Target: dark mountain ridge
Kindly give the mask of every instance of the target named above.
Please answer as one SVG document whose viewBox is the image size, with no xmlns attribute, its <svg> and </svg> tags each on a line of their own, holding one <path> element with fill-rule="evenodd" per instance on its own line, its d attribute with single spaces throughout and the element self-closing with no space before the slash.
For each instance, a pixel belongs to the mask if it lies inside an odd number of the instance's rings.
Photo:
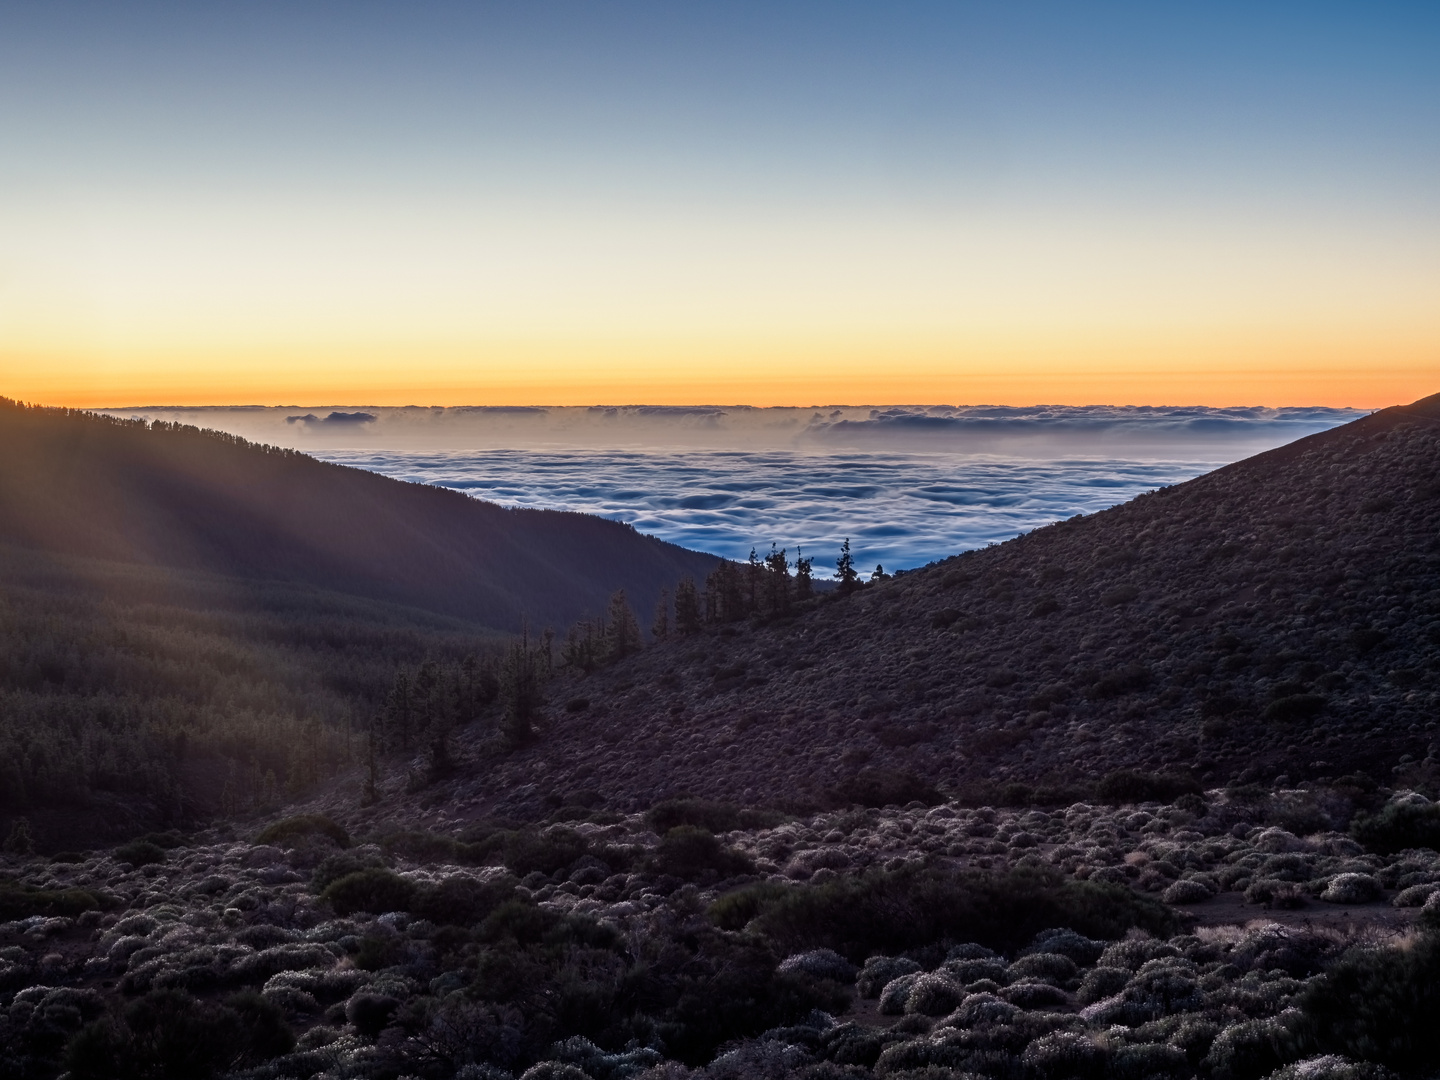
<svg viewBox="0 0 1440 1080">
<path fill-rule="evenodd" d="M 42 552 L 294 583 L 455 616 L 498 630 L 518 631 L 523 621 L 560 628 L 603 608 L 612 593 L 623 588 L 638 611 L 650 611 L 662 590 L 684 575 L 705 576 L 717 560 L 641 534 L 629 526 L 578 513 L 505 508 L 427 485 L 407 483 L 218 433 L 177 425 L 119 420 L 76 411 L 29 407 L 0 399 L 0 541 Z"/>
<path fill-rule="evenodd" d="M 1172 784 L 1328 780 L 1361 769 L 1390 782 L 1428 777 L 1437 766 L 1440 675 L 1440 396 L 1375 414 L 1088 517 L 1079 517 L 837 597 L 818 600 L 791 619 L 713 626 L 586 677 L 573 676 L 552 687 L 552 718 L 544 740 L 456 786 L 454 798 L 480 812 L 525 813 L 581 789 L 633 807 L 679 792 L 746 803 L 834 804 L 888 790 L 1061 801 L 1093 792 L 1097 779 L 1117 769 L 1166 774 Z"/>
</svg>

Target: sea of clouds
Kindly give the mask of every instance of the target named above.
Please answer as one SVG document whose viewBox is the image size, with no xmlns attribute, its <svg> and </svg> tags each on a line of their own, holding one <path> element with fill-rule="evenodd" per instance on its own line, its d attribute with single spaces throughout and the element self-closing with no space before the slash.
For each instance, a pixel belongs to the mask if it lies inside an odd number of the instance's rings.
<svg viewBox="0 0 1440 1080">
<path fill-rule="evenodd" d="M 849 537 L 859 565 L 909 568 L 1079 513 L 1089 513 L 1355 418 L 1357 411 L 1319 408 L 985 407 L 824 408 L 626 407 L 304 408 L 126 409 L 113 413 L 198 424 L 410 481 L 441 485 L 508 506 L 544 507 L 600 514 L 677 544 L 738 558 L 776 546 L 814 557 L 817 574 L 830 570 L 841 541 Z"/>
</svg>

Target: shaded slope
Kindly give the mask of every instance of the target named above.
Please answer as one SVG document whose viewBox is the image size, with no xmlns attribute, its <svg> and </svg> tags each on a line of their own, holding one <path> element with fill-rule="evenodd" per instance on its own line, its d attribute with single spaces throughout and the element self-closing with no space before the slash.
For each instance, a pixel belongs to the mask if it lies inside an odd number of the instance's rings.
<svg viewBox="0 0 1440 1080">
<path fill-rule="evenodd" d="M 517 630 L 523 620 L 560 627 L 601 608 L 614 590 L 624 589 L 637 610 L 648 613 L 660 591 L 685 574 L 704 576 L 716 560 L 639 534 L 628 526 L 581 514 L 507 509 L 441 489 L 402 482 L 194 428 L 124 421 L 65 410 L 27 408 L 0 401 L 0 541 L 43 552 L 302 584 L 451 615 L 499 629 Z"/>
<path fill-rule="evenodd" d="M 824 802 L 863 789 L 869 770 L 903 770 L 950 788 L 997 795 L 1006 783 L 1084 791 L 1109 770 L 1125 767 L 1190 775 L 1208 785 L 1234 779 L 1325 778 L 1362 768 L 1384 778 L 1425 776 L 1435 765 L 1440 656 L 1440 397 L 1379 413 L 1092 516 L 1055 524 L 1001 545 L 967 553 L 840 599 L 828 599 L 782 626 L 723 626 L 646 653 L 614 669 L 554 687 L 554 701 L 586 699 L 582 712 L 556 709 L 545 741 L 456 789 L 460 802 L 522 810 L 522 803 L 586 788 L 638 805 L 679 790 L 745 801 Z"/>
</svg>

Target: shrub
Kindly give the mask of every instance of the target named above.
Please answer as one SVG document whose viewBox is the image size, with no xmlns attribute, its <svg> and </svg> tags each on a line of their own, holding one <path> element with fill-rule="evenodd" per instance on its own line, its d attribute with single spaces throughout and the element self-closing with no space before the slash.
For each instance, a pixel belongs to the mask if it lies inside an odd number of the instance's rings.
<svg viewBox="0 0 1440 1080">
<path fill-rule="evenodd" d="M 866 768 L 832 788 L 829 801 L 838 806 L 858 805 L 868 807 L 881 807 L 891 805 L 904 805 L 916 800 L 928 806 L 938 805 L 943 799 L 934 785 L 910 772 L 893 770 Z"/>
<path fill-rule="evenodd" d="M 386 834 L 378 843 L 387 856 L 401 856 L 420 863 L 468 863 L 482 861 L 476 855 L 481 845 L 467 844 L 449 836 L 416 830 L 405 830 Z"/>
<path fill-rule="evenodd" d="M 757 916 L 794 887 L 767 881 L 726 893 L 715 900 L 711 905 L 708 912 L 711 921 L 722 930 L 735 931 L 743 929 Z"/>
<path fill-rule="evenodd" d="M 863 998 L 878 998 L 885 986 L 893 980 L 902 976 L 920 972 L 920 965 L 913 960 L 903 957 L 872 956 L 865 960 L 864 965 L 857 979 L 857 989 Z"/>
<path fill-rule="evenodd" d="M 1386 855 L 1412 848 L 1427 848 L 1440 852 L 1440 804 L 1416 801 L 1390 802 L 1375 814 L 1358 813 L 1350 826 L 1350 835 L 1369 851 Z"/>
<path fill-rule="evenodd" d="M 826 949 L 819 949 L 795 954 L 786 958 L 779 966 L 778 970 L 783 973 L 798 973 L 842 983 L 854 983 L 858 974 L 855 966 L 832 950 Z"/>
<path fill-rule="evenodd" d="M 98 1021 L 81 1030 L 66 1048 L 66 1065 L 72 1080 L 108 1080 L 151 1077 L 201 1080 L 238 1064 L 252 1064 L 289 1051 L 295 1040 L 276 1007 L 254 994 L 237 995 L 224 1004 L 199 1001 L 177 990 L 154 990 L 128 1005 L 120 1017 Z"/>
<path fill-rule="evenodd" d="M 966 996 L 964 988 L 939 974 L 925 974 L 917 977 L 905 998 L 904 1009 L 905 1013 L 936 1017 L 945 1016 L 958 1008 Z"/>
<path fill-rule="evenodd" d="M 1332 878 L 1320 898 L 1326 902 L 1344 904 L 1366 903 L 1378 899 L 1382 893 L 1380 882 L 1370 875 L 1361 873 L 1341 873 Z"/>
<path fill-rule="evenodd" d="M 1122 768 L 1106 774 L 1096 785 L 1096 797 L 1104 801 L 1114 803 L 1123 803 L 1153 801 L 1169 802 L 1184 794 L 1199 794 L 1202 790 L 1201 785 L 1192 778 L 1170 774 L 1145 773 Z"/>
<path fill-rule="evenodd" d="M 1285 1025 L 1273 1019 L 1262 1019 L 1235 1024 L 1223 1030 L 1213 1042 L 1204 1064 L 1213 1080 L 1257 1080 L 1271 1073 L 1294 1057 L 1292 1034 Z"/>
<path fill-rule="evenodd" d="M 271 824 L 262 830 L 256 837 L 256 843 L 279 845 L 305 837 L 317 835 L 323 836 L 341 848 L 350 846 L 351 840 L 346 830 L 327 816 L 322 814 L 293 816 Z"/>
<path fill-rule="evenodd" d="M 419 887 L 408 909 L 418 916 L 440 925 L 469 926 L 481 923 L 501 904 L 513 897 L 516 882 L 507 876 L 483 882 L 465 875 L 455 875 L 443 879 L 436 884 Z"/>
<path fill-rule="evenodd" d="M 670 829 L 661 840 L 651 860 L 652 867 L 656 872 L 686 879 L 693 879 L 713 874 L 723 877 L 754 872 L 754 863 L 742 853 L 724 845 L 710 832 L 694 826 L 683 825 Z"/>
<path fill-rule="evenodd" d="M 400 1006 L 400 1002 L 392 996 L 381 994 L 362 992 L 354 995 L 345 1005 L 345 1015 L 348 1022 L 353 1025 L 360 1034 L 368 1038 L 375 1038 L 386 1028 Z"/>
<path fill-rule="evenodd" d="M 1166 903 L 1173 904 L 1185 904 L 1201 902 L 1213 895 L 1211 889 L 1202 882 L 1191 879 L 1182 879 L 1175 882 L 1165 889 L 1160 898 Z"/>
<path fill-rule="evenodd" d="M 974 939 L 990 947 L 1009 950 L 1028 942 L 1041 929 L 1067 924 L 1093 936 L 1115 937 L 1136 926 L 1163 933 L 1175 925 L 1175 915 L 1157 902 L 1117 886 L 1066 879 L 1052 871 L 1026 868 L 1006 871 L 957 870 L 937 867 L 866 874 L 788 890 L 774 899 L 752 925 L 789 951 L 827 946 L 855 960 L 880 952 L 896 953 L 945 939 Z"/>
<path fill-rule="evenodd" d="M 571 829 L 553 827 L 541 833 L 524 830 L 505 834 L 503 838 L 503 859 L 505 866 L 520 876 L 537 871 L 549 875 L 567 868 L 591 850 L 585 838 Z"/>
<path fill-rule="evenodd" d="M 1138 598 L 1140 594 L 1138 588 L 1132 584 L 1123 584 L 1104 591 L 1100 597 L 1101 603 L 1107 606 L 1118 606 L 1132 601 Z"/>
<path fill-rule="evenodd" d="M 1102 1047 L 1084 1035 L 1071 1032 L 1057 1032 L 1032 1041 L 1022 1054 L 1021 1061 L 1040 1080 L 1099 1077 L 1104 1073 L 1108 1055 Z"/>
<path fill-rule="evenodd" d="M 79 889 L 45 890 L 14 882 L 0 882 L 0 921 L 10 921 L 38 916 L 55 917 L 76 917 L 85 911 L 94 910 L 102 906 L 100 897 L 90 891 Z"/>
<path fill-rule="evenodd" d="M 167 861 L 165 851 L 159 845 L 147 840 L 136 840 L 115 848 L 113 853 L 117 861 L 126 862 L 138 867 Z"/>
<path fill-rule="evenodd" d="M 1311 693 L 1299 693 L 1285 696 L 1270 702 L 1264 710 L 1264 718 L 1271 721 L 1290 722 L 1315 716 L 1324 708 L 1325 699 L 1322 695 Z"/>
<path fill-rule="evenodd" d="M 1298 1003 L 1304 1020 L 1300 1028 L 1301 1046 L 1308 1052 L 1333 1053 L 1379 1063 L 1402 1072 L 1429 1072 L 1440 1066 L 1440 1027 L 1433 1022 L 1440 1009 L 1440 940 L 1428 934 L 1408 950 L 1390 949 L 1359 952 L 1345 958 L 1308 987 Z"/>
<path fill-rule="evenodd" d="M 655 831 L 662 836 L 678 826 L 691 826 L 708 830 L 715 833 L 730 831 L 741 827 L 740 812 L 737 808 L 727 803 L 697 799 L 684 798 L 666 800 L 652 806 L 646 815 L 646 820 Z"/>
<path fill-rule="evenodd" d="M 341 877 L 325 888 L 320 899 L 330 904 L 337 914 L 344 916 L 360 911 L 378 914 L 386 912 L 409 910 L 416 897 L 416 885 L 387 869 L 367 869 Z"/>
<path fill-rule="evenodd" d="M 318 893 L 323 892 L 329 885 L 343 877 L 370 869 L 385 869 L 385 864 L 379 857 L 372 854 L 361 855 L 353 852 L 346 851 L 333 854 L 322 860 L 312 873 L 311 889 Z"/>
<path fill-rule="evenodd" d="M 1086 973 L 1077 992 L 1077 999 L 1083 1005 L 1089 1005 L 1119 993 L 1129 982 L 1133 972 L 1125 968 L 1097 966 Z"/>
</svg>

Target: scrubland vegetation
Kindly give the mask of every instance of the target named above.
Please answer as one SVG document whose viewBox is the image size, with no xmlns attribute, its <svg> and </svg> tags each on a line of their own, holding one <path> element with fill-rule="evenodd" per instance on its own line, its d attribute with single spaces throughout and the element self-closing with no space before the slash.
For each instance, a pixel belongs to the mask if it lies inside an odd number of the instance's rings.
<svg viewBox="0 0 1440 1080">
<path fill-rule="evenodd" d="M 700 1080 L 749 1077 L 1045 1080 L 1064 1077 L 1236 1080 L 1424 1075 L 1440 1065 L 1440 1044 L 1426 1020 L 1440 993 L 1440 854 L 1394 845 L 1412 821 L 1436 814 L 1435 804 L 1412 792 L 1389 796 L 1347 833 L 1331 829 L 1300 836 L 1275 823 L 1334 800 L 1323 791 L 1236 792 L 1117 807 L 1082 803 L 1051 811 L 958 806 L 858 808 L 799 818 L 688 799 L 660 803 L 648 813 L 530 825 L 476 824 L 457 834 L 407 831 L 359 839 L 321 815 L 278 820 L 249 840 L 166 834 L 110 851 L 11 860 L 0 903 L 0 1076 L 313 1078 L 370 1077 Z M 1206 920 L 1206 910 L 1245 899 L 1240 919 Z"/>
</svg>

